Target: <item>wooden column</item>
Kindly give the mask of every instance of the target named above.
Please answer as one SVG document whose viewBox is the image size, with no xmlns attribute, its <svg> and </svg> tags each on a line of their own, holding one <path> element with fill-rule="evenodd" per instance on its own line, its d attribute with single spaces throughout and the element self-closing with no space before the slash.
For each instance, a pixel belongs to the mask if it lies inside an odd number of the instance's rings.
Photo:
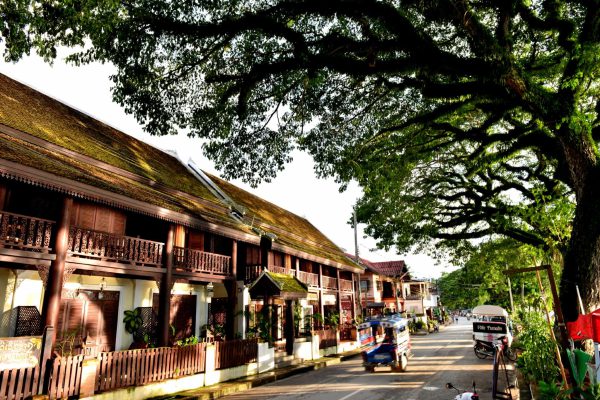
<svg viewBox="0 0 600 400">
<path fill-rule="evenodd" d="M 341 288 L 340 273 L 339 269 L 336 268 L 337 288 L 338 311 L 340 325 L 341 325 L 342 319 L 342 303 Z"/>
<path fill-rule="evenodd" d="M 226 321 L 225 332 L 227 340 L 233 340 L 235 337 L 235 310 L 237 302 L 237 294 L 236 292 L 237 288 L 235 279 L 231 279 L 224 282 L 228 297 L 228 303 L 226 307 Z"/>
<path fill-rule="evenodd" d="M 170 317 L 171 301 L 171 291 L 173 284 L 172 276 L 173 262 L 173 252 L 175 236 L 175 226 L 171 225 L 169 229 L 164 252 L 165 256 L 164 263 L 166 270 L 160 281 L 159 296 L 159 315 L 158 338 L 158 342 L 159 346 L 169 346 Z"/>
<path fill-rule="evenodd" d="M 232 243 L 231 265 L 231 275 L 236 279 L 234 280 L 238 280 L 237 268 L 238 260 L 238 245 L 237 240 L 233 240 Z"/>
<path fill-rule="evenodd" d="M 7 190 L 5 185 L 0 184 L 0 210 L 3 210 L 4 208 Z"/>
<path fill-rule="evenodd" d="M 323 295 L 323 279 L 322 266 L 323 265 L 319 264 L 319 301 L 320 313 L 323 318 L 325 318 L 324 312 Z"/>
<path fill-rule="evenodd" d="M 298 273 L 300 269 L 300 259 L 298 258 L 296 258 L 295 267 L 296 273 L 296 277 L 300 276 L 299 275 L 299 273 Z"/>
<path fill-rule="evenodd" d="M 267 269 L 268 267 L 269 251 L 271 250 L 272 246 L 272 242 L 270 238 L 266 236 L 262 236 L 261 239 L 260 243 L 261 265 L 262 270 Z"/>
<path fill-rule="evenodd" d="M 57 327 L 59 313 L 62 294 L 64 271 L 68 247 L 69 231 L 71 212 L 73 205 L 73 199 L 70 197 L 64 197 L 61 215 L 58 224 L 54 244 L 56 258 L 51 262 L 45 289 L 42 308 L 42 320 L 46 326 Z"/>
<path fill-rule="evenodd" d="M 285 316 L 286 320 L 285 329 L 286 349 L 287 355 L 292 355 L 293 353 L 295 335 L 294 328 L 294 311 L 293 313 L 294 302 L 291 300 L 285 300 L 286 308 L 286 314 Z"/>
</svg>

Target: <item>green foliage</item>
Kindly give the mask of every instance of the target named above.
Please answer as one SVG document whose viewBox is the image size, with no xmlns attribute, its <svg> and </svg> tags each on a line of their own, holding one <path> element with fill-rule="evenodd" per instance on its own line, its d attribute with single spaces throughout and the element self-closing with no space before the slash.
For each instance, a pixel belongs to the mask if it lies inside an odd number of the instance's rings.
<svg viewBox="0 0 600 400">
<path fill-rule="evenodd" d="M 537 260 L 542 259 L 544 253 L 531 247 L 509 239 L 499 239 L 485 242 L 471 249 L 463 254 L 463 260 L 455 260 L 463 264 L 461 268 L 450 273 L 444 273 L 437 283 L 440 289 L 442 304 L 451 309 L 463 309 L 472 308 L 477 305 L 489 303 L 501 306 L 510 311 L 510 300 L 508 282 L 505 273 L 507 269 L 520 268 L 537 264 Z M 511 276 L 511 286 L 515 303 L 519 304 L 523 299 L 526 305 L 530 304 L 539 305 L 539 291 L 535 274 L 518 274 Z M 521 299 L 521 291 L 524 297 Z"/>
<path fill-rule="evenodd" d="M 201 327 L 201 329 L 211 334 L 213 338 L 218 339 L 224 339 L 225 337 L 225 326 L 221 324 L 215 323 L 217 324 L 206 324 Z"/>
<path fill-rule="evenodd" d="M 400 252 L 428 249 L 442 255 L 461 251 L 467 240 L 501 235 L 529 245 L 565 254 L 567 275 L 563 275 L 562 295 L 567 317 L 577 314 L 573 283 L 578 283 L 585 302 L 599 303 L 598 281 L 585 281 L 599 265 L 600 209 L 580 201 L 598 197 L 595 187 L 600 168 L 598 161 L 600 74 L 598 29 L 600 17 L 594 4 L 571 0 L 515 2 L 500 1 L 368 1 L 349 4 L 345 1 L 274 1 L 184 2 L 157 0 L 90 0 L 86 2 L 26 0 L 6 0 L 0 4 L 1 36 L 6 60 L 16 60 L 33 50 L 49 60 L 55 59 L 59 45 L 75 49 L 67 59 L 74 63 L 109 62 L 115 66 L 113 96 L 150 134 L 161 135 L 182 131 L 205 140 L 203 149 L 226 178 L 242 178 L 252 184 L 271 179 L 291 160 L 291 151 L 298 149 L 311 153 L 319 176 L 333 176 L 343 189 L 349 182 L 358 182 L 364 193 L 357 205 L 358 221 L 367 224 L 366 230 L 384 249 L 393 246 Z"/>
<path fill-rule="evenodd" d="M 339 327 L 339 322 L 340 316 L 338 312 L 331 312 L 326 314 L 324 323 L 333 329 L 337 329 L 338 325 Z"/>
<path fill-rule="evenodd" d="M 523 330 L 519 335 L 518 339 L 519 346 L 523 349 L 522 353 L 517 360 L 517 365 L 526 376 L 531 376 L 534 382 L 542 381 L 549 382 L 554 383 L 559 374 L 559 370 L 555 356 L 555 349 L 556 343 L 551 339 L 546 322 L 541 312 L 528 312 L 522 314 L 520 322 L 523 326 Z"/>
<path fill-rule="evenodd" d="M 133 334 L 140 328 L 143 323 L 139 307 L 132 310 L 124 310 L 124 316 L 123 322 L 125 325 L 125 329 L 127 333 Z"/>
<path fill-rule="evenodd" d="M 63 333 L 60 339 L 56 341 L 55 347 L 55 351 L 63 357 L 72 356 L 75 348 L 75 343 L 79 335 L 80 331 L 77 327 L 74 329 L 68 330 Z"/>
<path fill-rule="evenodd" d="M 179 340 L 175 342 L 175 345 L 179 347 L 183 347 L 197 344 L 200 342 L 199 338 L 195 336 L 190 336 L 190 337 Z"/>
<path fill-rule="evenodd" d="M 549 383 L 544 381 L 538 381 L 539 396 L 540 400 L 555 400 L 570 399 L 570 393 L 557 385 L 553 381 Z"/>
</svg>

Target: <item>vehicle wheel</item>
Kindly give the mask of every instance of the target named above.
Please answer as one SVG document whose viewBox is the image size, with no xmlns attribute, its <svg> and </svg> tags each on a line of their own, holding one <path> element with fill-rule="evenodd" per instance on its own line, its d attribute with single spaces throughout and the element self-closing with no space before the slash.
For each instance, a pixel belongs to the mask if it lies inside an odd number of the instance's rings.
<svg viewBox="0 0 600 400">
<path fill-rule="evenodd" d="M 507 347 L 505 351 L 505 354 L 508 359 L 513 362 L 515 362 L 517 359 L 517 354 L 512 348 L 508 347 Z"/>
<path fill-rule="evenodd" d="M 474 351 L 477 358 L 482 359 L 486 359 L 488 355 L 485 353 L 481 351 L 480 351 L 478 347 L 474 347 Z"/>
<path fill-rule="evenodd" d="M 407 369 L 408 363 L 408 359 L 406 355 L 407 354 L 402 354 L 400 358 L 398 366 L 398 370 L 401 372 L 405 372 Z"/>
<path fill-rule="evenodd" d="M 365 367 L 365 371 L 368 372 L 374 372 L 374 367 Z"/>
</svg>

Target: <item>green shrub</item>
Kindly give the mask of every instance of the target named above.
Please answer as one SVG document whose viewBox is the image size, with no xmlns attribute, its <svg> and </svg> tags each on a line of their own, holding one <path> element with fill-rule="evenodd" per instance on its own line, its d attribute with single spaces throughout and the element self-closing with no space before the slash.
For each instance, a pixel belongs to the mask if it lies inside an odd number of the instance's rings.
<svg viewBox="0 0 600 400">
<path fill-rule="evenodd" d="M 519 345 L 523 350 L 517 361 L 517 365 L 526 376 L 531 376 L 535 381 L 554 382 L 558 376 L 559 370 L 555 357 L 555 350 L 556 342 L 551 339 L 547 324 L 542 314 L 537 312 L 530 312 L 523 315 L 522 324 L 524 328 L 522 333 L 519 334 L 518 341 Z"/>
</svg>

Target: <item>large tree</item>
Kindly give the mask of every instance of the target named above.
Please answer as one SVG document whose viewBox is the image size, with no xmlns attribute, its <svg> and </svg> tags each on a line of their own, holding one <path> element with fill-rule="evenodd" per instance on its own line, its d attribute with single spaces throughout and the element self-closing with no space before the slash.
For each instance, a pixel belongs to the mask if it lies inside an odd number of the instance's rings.
<svg viewBox="0 0 600 400">
<path fill-rule="evenodd" d="M 473 239 L 498 233 L 532 245 L 558 248 L 565 254 L 560 296 L 568 319 L 576 317 L 575 282 L 590 306 L 600 305 L 600 167 L 598 159 L 598 66 L 600 30 L 600 0 L 213 0 L 201 1 L 139 0 L 72 0 L 66 1 L 4 0 L 0 5 L 6 59 L 17 60 L 33 48 L 50 61 L 60 45 L 79 49 L 69 58 L 74 62 L 111 61 L 118 69 L 114 77 L 114 99 L 135 115 L 151 134 L 162 135 L 180 131 L 206 139 L 205 149 L 227 177 L 242 177 L 251 182 L 269 179 L 288 162 L 292 149 L 308 150 L 315 158 L 319 175 L 334 176 L 343 184 L 355 178 L 365 189 L 359 205 L 359 216 L 384 246 L 395 245 L 401 250 L 433 240 Z M 555 227 L 570 223 L 569 232 Z"/>
</svg>

